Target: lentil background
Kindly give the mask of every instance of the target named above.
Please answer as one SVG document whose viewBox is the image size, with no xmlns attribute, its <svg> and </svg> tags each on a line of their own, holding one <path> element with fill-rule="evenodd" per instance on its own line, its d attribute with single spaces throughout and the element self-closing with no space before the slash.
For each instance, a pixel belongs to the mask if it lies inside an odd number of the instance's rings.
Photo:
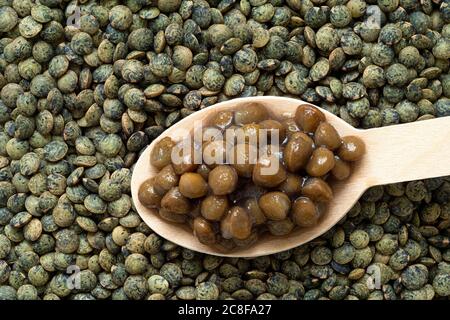
<svg viewBox="0 0 450 320">
<path fill-rule="evenodd" d="M 131 172 L 141 150 L 165 129 L 195 111 L 227 99 L 257 95 L 279 95 L 301 98 L 336 114 L 356 127 L 371 128 L 450 115 L 450 1 L 446 0 L 160 0 L 97 1 L 35 0 L 0 0 L 0 299 L 334 299 L 447 299 L 450 294 L 450 177 L 375 187 L 367 191 L 343 221 L 325 235 L 306 245 L 278 254 L 251 259 L 228 259 L 196 253 L 162 239 L 143 223 L 134 209 L 130 195 Z M 78 288 L 70 290 L 67 271 L 75 265 L 80 269 Z M 379 275 L 373 286 L 369 278 L 372 271 Z M 76 18 L 78 7 L 82 18 Z"/>
</svg>

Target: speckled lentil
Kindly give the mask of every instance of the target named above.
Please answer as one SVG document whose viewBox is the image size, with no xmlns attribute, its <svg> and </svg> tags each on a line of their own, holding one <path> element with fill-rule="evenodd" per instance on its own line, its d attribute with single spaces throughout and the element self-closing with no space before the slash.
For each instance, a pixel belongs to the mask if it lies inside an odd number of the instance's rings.
<svg viewBox="0 0 450 320">
<path fill-rule="evenodd" d="M 188 254 L 181 248 L 164 240 L 146 226 L 136 213 L 130 195 L 130 182 L 133 165 L 144 148 L 166 128 L 193 112 L 218 102 L 243 96 L 280 95 L 303 99 L 333 112 L 355 127 L 370 128 L 450 115 L 450 21 L 447 3 L 436 1 L 277 1 L 254 0 L 234 1 L 172 0 L 146 1 L 78 1 L 82 13 L 78 26 L 68 26 L 68 1 L 7 1 L 0 8 L 0 299 L 189 299 L 446 299 L 450 296 L 449 263 L 450 178 L 446 177 L 383 186 L 365 193 L 348 215 L 331 230 L 313 242 L 284 253 L 252 259 L 226 259 L 196 253 Z M 66 268 L 74 264 L 81 268 L 82 287 L 78 292 L 68 289 Z M 373 289 L 365 284 L 376 267 L 381 271 L 383 289 Z M 381 12 L 381 25 L 371 25 L 368 12 Z"/>
</svg>

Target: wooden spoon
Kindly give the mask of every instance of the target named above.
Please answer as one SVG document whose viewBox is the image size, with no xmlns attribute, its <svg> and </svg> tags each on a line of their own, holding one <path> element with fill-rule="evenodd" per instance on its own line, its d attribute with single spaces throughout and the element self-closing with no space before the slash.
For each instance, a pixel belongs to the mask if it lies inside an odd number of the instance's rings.
<svg viewBox="0 0 450 320">
<path fill-rule="evenodd" d="M 351 176 L 345 181 L 332 183 L 334 198 L 330 203 L 327 210 L 317 225 L 309 228 L 297 228 L 287 236 L 278 237 L 267 234 L 262 235 L 256 243 L 247 248 L 237 248 L 229 253 L 224 253 L 202 244 L 195 238 L 189 225 L 170 223 L 160 218 L 156 210 L 146 208 L 138 200 L 138 189 L 142 182 L 156 174 L 157 170 L 150 165 L 149 158 L 151 150 L 160 139 L 169 135 L 175 141 L 181 140 L 184 136 L 177 136 L 177 129 L 182 128 L 190 129 L 195 121 L 205 120 L 222 110 L 234 110 L 251 102 L 261 103 L 277 118 L 292 117 L 296 110 L 297 106 L 305 102 L 296 99 L 270 96 L 261 97 L 239 98 L 217 104 L 199 111 L 183 119 L 165 131 L 144 150 L 134 168 L 131 182 L 132 196 L 137 211 L 150 228 L 163 237 L 181 246 L 197 251 L 214 255 L 233 257 L 254 257 L 276 253 L 299 246 L 323 234 L 339 222 L 368 188 L 378 185 L 450 175 L 450 117 L 446 117 L 366 130 L 356 129 L 335 115 L 325 110 L 321 109 L 326 116 L 327 121 L 333 125 L 341 136 L 352 135 L 360 137 L 366 143 L 366 153 L 361 160 L 353 164 Z"/>
</svg>

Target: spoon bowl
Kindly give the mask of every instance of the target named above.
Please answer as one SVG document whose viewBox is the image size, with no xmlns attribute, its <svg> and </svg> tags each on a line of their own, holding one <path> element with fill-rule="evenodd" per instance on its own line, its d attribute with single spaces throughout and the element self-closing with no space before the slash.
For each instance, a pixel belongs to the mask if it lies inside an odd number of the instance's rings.
<svg viewBox="0 0 450 320">
<path fill-rule="evenodd" d="M 233 111 L 251 102 L 262 104 L 276 119 L 292 118 L 298 106 L 307 102 L 298 99 L 270 96 L 232 99 L 201 110 L 183 119 L 165 131 L 158 137 L 143 151 L 134 168 L 131 183 L 132 198 L 136 209 L 146 224 L 154 231 L 164 238 L 183 247 L 207 254 L 230 257 L 254 257 L 272 254 L 290 249 L 306 243 L 325 233 L 340 221 L 369 187 L 381 184 L 436 177 L 450 174 L 450 148 L 448 140 L 450 133 L 450 117 L 368 130 L 356 129 L 334 114 L 319 108 L 325 115 L 327 121 L 335 127 L 341 137 L 352 135 L 360 137 L 366 143 L 366 152 L 362 159 L 352 164 L 352 173 L 346 181 L 334 181 L 331 185 L 334 195 L 316 226 L 305 228 L 296 228 L 287 236 L 275 236 L 265 233 L 261 235 L 256 243 L 248 247 L 234 249 L 230 252 L 225 253 L 199 242 L 188 225 L 171 223 L 160 217 L 156 209 L 149 209 L 142 205 L 138 198 L 138 189 L 143 182 L 157 174 L 158 170 L 151 165 L 149 160 L 151 151 L 162 138 L 169 136 L 176 142 L 185 138 L 179 129 L 191 130 L 195 121 L 207 121 L 219 111 Z M 433 159 L 437 146 L 441 149 L 446 149 Z M 430 156 L 434 161 L 433 166 L 429 166 Z M 421 140 L 416 139 L 420 132 Z M 438 139 L 439 135 L 445 139 Z"/>
</svg>

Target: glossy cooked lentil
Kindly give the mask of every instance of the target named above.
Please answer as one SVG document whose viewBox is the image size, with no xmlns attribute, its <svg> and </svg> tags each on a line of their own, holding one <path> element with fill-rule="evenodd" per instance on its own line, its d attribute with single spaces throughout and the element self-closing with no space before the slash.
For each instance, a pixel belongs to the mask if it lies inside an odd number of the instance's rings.
<svg viewBox="0 0 450 320">
<path fill-rule="evenodd" d="M 450 176 L 369 188 L 339 224 L 316 240 L 291 250 L 253 259 L 228 259 L 194 252 L 160 237 L 141 220 L 131 199 L 130 184 L 133 167 L 141 151 L 165 129 L 192 113 L 216 103 L 239 97 L 267 95 L 302 99 L 337 115 L 352 126 L 365 129 L 450 115 L 450 0 L 132 0 L 0 0 L 0 299 L 151 299 L 237 299 L 320 299 L 345 300 L 450 299 Z M 80 267 L 81 289 L 68 290 L 66 270 L 70 266 Z M 291 191 L 298 187 L 289 174 L 279 187 Z M 370 286 L 374 269 L 380 271 L 381 286 Z M 288 137 L 298 129 L 293 119 L 286 119 Z M 275 232 L 288 223 L 280 222 L 268 225 Z M 198 171 L 207 178 L 208 167 L 200 165 Z M 256 201 L 252 198 L 247 205 L 253 210 Z M 183 220 L 184 215 L 172 215 L 176 221 Z M 428 275 L 417 271 L 427 267 Z"/>
<path fill-rule="evenodd" d="M 150 164 L 160 170 L 157 175 L 144 181 L 140 187 L 138 197 L 143 206 L 157 209 L 161 217 L 171 222 L 188 223 L 199 241 L 222 250 L 231 250 L 236 247 L 248 246 L 256 242 L 259 235 L 265 232 L 278 236 L 288 235 L 295 227 L 312 227 L 319 222 L 325 204 L 333 199 L 333 192 L 329 183 L 335 180 L 346 180 L 351 172 L 351 162 L 359 160 L 365 154 L 365 147 L 362 140 L 354 136 L 341 137 L 334 127 L 326 121 L 325 115 L 316 107 L 306 104 L 298 106 L 293 119 L 272 119 L 263 105 L 250 103 L 234 111 L 219 111 L 203 130 L 202 142 L 193 141 L 192 146 L 185 149 L 173 149 L 183 146 L 189 140 L 184 140 L 177 143 L 168 136 L 160 140 L 150 154 Z M 201 164 L 194 161 L 194 151 L 202 151 Z M 177 161 L 173 155 L 182 155 Z"/>
</svg>

